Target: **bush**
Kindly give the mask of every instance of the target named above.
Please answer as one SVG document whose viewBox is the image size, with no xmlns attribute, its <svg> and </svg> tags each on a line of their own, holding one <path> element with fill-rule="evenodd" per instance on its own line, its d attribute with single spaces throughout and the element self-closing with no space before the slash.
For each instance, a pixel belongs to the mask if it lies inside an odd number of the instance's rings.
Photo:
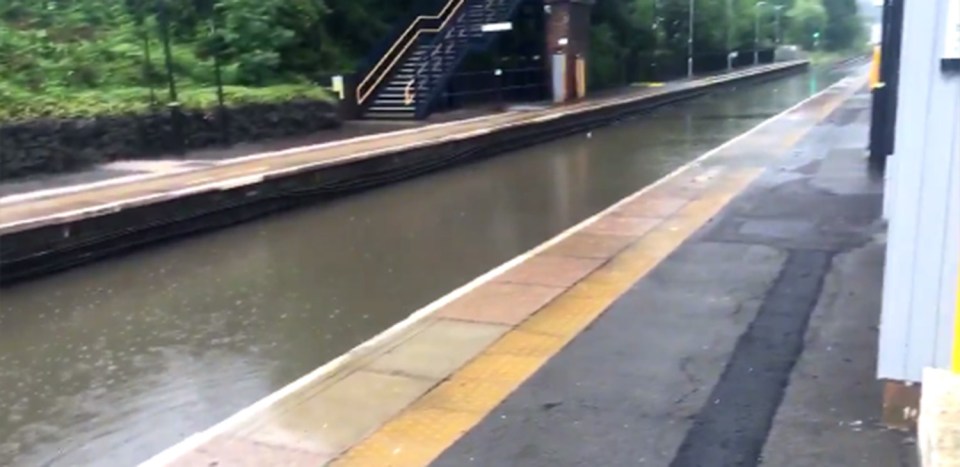
<svg viewBox="0 0 960 467">
<path fill-rule="evenodd" d="M 149 88 L 135 87 L 80 91 L 62 87 L 47 88 L 44 93 L 39 94 L 8 85 L 0 84 L 0 122 L 29 120 L 40 118 L 68 118 L 143 113 L 151 108 L 151 93 Z M 225 86 L 224 91 L 225 103 L 229 106 L 262 103 L 279 103 L 303 99 L 329 101 L 331 97 L 327 91 L 315 85 L 279 85 L 271 87 L 255 88 L 236 86 Z M 211 87 L 197 87 L 182 90 L 178 96 L 184 108 L 203 110 L 214 109 L 217 104 L 216 88 Z M 154 92 L 156 106 L 166 106 L 166 88 L 156 88 Z"/>
<path fill-rule="evenodd" d="M 229 104 L 288 101 L 296 98 L 327 99 L 325 91 L 309 84 L 308 76 L 324 70 L 316 61 L 320 54 L 301 54 L 301 50 L 317 48 L 310 36 L 329 12 L 322 0 L 0 0 L 0 122 L 42 117 L 83 117 L 142 112 L 152 104 L 163 105 L 167 84 L 167 67 L 161 40 L 158 1 L 166 2 L 169 15 L 171 68 L 184 105 L 205 109 L 216 102 L 214 50 L 221 52 L 222 82 L 227 85 L 226 97 Z M 220 24 L 220 33 L 214 33 L 214 20 Z M 220 46 L 212 47 L 218 37 Z M 240 86 L 258 86 L 245 90 Z"/>
</svg>

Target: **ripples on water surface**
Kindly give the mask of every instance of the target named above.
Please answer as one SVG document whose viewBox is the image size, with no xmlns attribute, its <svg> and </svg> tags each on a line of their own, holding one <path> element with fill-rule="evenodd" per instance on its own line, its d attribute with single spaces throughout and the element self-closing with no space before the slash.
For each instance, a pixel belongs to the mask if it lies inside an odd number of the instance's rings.
<svg viewBox="0 0 960 467">
<path fill-rule="evenodd" d="M 434 299 L 584 219 L 834 81 L 836 76 L 806 74 L 718 93 L 662 109 L 644 117 L 594 131 L 592 139 L 579 135 L 358 195 L 153 248 L 9 288 L 0 293 L 0 465 L 129 465 L 144 459 L 187 436 L 213 424 L 392 325 Z"/>
</svg>

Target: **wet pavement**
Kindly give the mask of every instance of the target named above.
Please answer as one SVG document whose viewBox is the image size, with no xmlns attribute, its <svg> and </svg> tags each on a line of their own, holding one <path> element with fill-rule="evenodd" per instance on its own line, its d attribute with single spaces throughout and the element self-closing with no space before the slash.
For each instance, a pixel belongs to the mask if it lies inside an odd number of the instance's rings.
<svg viewBox="0 0 960 467">
<path fill-rule="evenodd" d="M 595 321 L 521 385 L 430 465 L 439 466 L 550 466 L 643 465 L 681 467 L 832 466 L 909 467 L 917 464 L 915 440 L 907 433 L 886 429 L 880 422 L 881 386 L 874 376 L 883 269 L 882 180 L 870 174 L 863 147 L 869 128 L 869 93 L 863 89 L 780 160 L 767 150 L 767 170 L 715 217 L 622 296 Z M 703 167 L 745 167 L 763 160 L 763 151 L 752 150 L 728 159 L 718 154 Z"/>
<path fill-rule="evenodd" d="M 7 419 L 0 427 L 0 465 L 111 465 L 135 463 L 218 421 L 360 343 L 439 296 L 541 242 L 829 84 L 838 77 L 812 73 L 716 93 L 613 126 L 347 198 L 166 245 L 4 289 L 0 305 L 0 411 Z"/>
</svg>

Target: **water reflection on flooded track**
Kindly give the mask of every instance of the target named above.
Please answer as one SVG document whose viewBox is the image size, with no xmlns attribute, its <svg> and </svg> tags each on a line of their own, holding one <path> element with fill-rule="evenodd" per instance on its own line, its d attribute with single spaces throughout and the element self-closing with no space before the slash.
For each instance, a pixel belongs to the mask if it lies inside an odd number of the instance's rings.
<svg viewBox="0 0 960 467">
<path fill-rule="evenodd" d="M 4 289 L 0 301 L 0 418 L 0 465 L 129 465 L 144 459 L 187 436 L 213 424 L 387 328 L 438 297 L 571 226 L 736 135 L 805 98 L 841 77 L 835 73 L 810 73 L 718 92 L 584 135 L 572 137 L 380 189 L 162 246 Z"/>
</svg>

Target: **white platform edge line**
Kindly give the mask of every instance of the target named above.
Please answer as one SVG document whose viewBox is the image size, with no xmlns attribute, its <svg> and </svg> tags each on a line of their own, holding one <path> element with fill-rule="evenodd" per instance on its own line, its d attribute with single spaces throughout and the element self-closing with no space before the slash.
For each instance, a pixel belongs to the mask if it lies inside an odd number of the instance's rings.
<svg viewBox="0 0 960 467">
<path fill-rule="evenodd" d="M 220 160 L 203 161 L 213 163 L 207 167 L 173 170 L 167 172 L 126 176 L 108 180 L 59 188 L 48 189 L 27 193 L 9 195 L 0 197 L 0 205 L 45 198 L 101 188 L 128 183 L 132 183 L 209 168 L 267 158 L 283 156 L 325 149 L 341 145 L 361 143 L 391 137 L 401 136 L 422 131 L 437 129 L 457 124 L 468 124 L 511 113 L 507 112 L 421 126 L 414 128 L 404 129 L 311 145 L 299 146 L 282 150 L 265 152 L 244 156 Z"/>
<path fill-rule="evenodd" d="M 304 387 L 335 371 L 349 361 L 350 357 L 364 349 L 375 346 L 389 339 L 429 316 L 439 309 L 539 253 L 584 229 L 608 214 L 701 163 L 707 159 L 830 91 L 847 86 L 847 80 L 843 79 L 740 134 L 676 169 L 658 180 L 528 251 L 502 264 L 413 313 L 408 317 L 342 355 L 305 375 L 204 431 L 192 435 L 140 464 L 141 467 L 157 467 L 166 465 L 217 436 L 223 434 Z"/>
</svg>

